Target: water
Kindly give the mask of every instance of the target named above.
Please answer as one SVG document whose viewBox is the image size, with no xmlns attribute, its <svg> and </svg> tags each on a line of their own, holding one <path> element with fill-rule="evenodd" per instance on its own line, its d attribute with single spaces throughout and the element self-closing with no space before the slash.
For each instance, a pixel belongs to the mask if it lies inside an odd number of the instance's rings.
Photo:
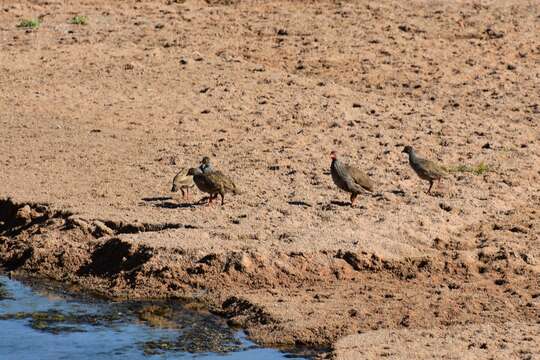
<svg viewBox="0 0 540 360">
<path fill-rule="evenodd" d="M 20 282 L 0 275 L 0 359 L 28 360 L 93 359 L 131 359 L 214 359 L 227 360 L 246 359 L 268 360 L 298 358 L 308 358 L 296 354 L 286 353 L 275 349 L 261 348 L 246 339 L 244 334 L 228 327 L 223 319 L 197 309 L 191 309 L 177 303 L 151 302 L 110 302 L 73 296 L 57 289 L 34 285 L 30 287 Z"/>
</svg>

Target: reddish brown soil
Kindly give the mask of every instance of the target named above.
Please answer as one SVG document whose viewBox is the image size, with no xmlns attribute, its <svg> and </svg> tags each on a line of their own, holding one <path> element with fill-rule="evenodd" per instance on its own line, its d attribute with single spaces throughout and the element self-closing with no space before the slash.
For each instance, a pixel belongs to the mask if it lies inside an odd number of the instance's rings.
<svg viewBox="0 0 540 360">
<path fill-rule="evenodd" d="M 499 356 L 534 358 L 540 323 L 540 130 L 540 4 L 534 1 L 356 1 L 352 2 L 266 1 L 5 1 L 0 4 L 0 198 L 0 265 L 10 270 L 45 276 L 110 296 L 197 298 L 247 330 L 252 338 L 264 344 L 305 344 L 334 346 L 336 358 L 418 357 Z M 167 192 L 177 168 L 196 165 L 203 155 L 211 155 L 215 166 L 232 176 L 244 193 L 227 197 L 224 207 L 210 208 L 193 204 Z M 348 195 L 337 190 L 328 174 L 331 149 L 367 172 L 378 185 L 374 196 L 362 196 L 354 210 L 347 206 Z M 453 172 L 432 195 L 426 194 L 427 184 L 416 177 L 400 150 L 409 143 L 422 155 L 444 164 Z M 16 27 L 23 18 L 41 18 L 41 27 L 31 30 Z M 76 14 L 88 16 L 88 25 L 71 25 L 67 21 Z"/>
</svg>

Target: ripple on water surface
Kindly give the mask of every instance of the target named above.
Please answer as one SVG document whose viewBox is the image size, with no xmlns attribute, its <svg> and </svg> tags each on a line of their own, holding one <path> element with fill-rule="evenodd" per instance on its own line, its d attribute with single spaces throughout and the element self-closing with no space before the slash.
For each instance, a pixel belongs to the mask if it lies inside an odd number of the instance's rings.
<svg viewBox="0 0 540 360">
<path fill-rule="evenodd" d="M 159 302 L 113 302 L 76 298 L 56 289 L 52 291 L 44 287 L 30 287 L 0 275 L 0 359 L 34 360 L 61 359 L 188 359 L 192 358 L 213 359 L 249 359 L 266 360 L 300 358 L 304 357 L 272 349 L 260 348 L 247 340 L 242 332 L 238 332 L 228 327 L 223 319 L 204 312 L 188 309 L 180 304 Z"/>
</svg>

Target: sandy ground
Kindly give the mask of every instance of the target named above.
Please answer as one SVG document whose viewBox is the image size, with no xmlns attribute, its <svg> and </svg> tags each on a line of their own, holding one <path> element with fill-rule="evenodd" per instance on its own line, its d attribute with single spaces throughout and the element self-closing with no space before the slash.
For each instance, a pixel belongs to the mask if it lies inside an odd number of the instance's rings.
<svg viewBox="0 0 540 360">
<path fill-rule="evenodd" d="M 130 1 L 95 1 L 4 1 L 0 3 L 0 198 L 0 263 L 8 270 L 39 274 L 111 296 L 197 298 L 248 331 L 251 337 L 264 344 L 305 344 L 332 347 L 335 358 L 390 357 L 452 357 L 469 352 L 470 358 L 500 356 L 498 346 L 469 347 L 487 337 L 507 342 L 504 355 L 534 359 L 540 324 L 540 128 L 540 4 L 536 1 L 351 1 Z M 244 193 L 226 197 L 226 206 L 210 208 L 194 204 L 203 194 L 188 202 L 169 192 L 173 175 L 182 167 L 195 166 L 204 154 L 212 157 L 214 166 L 230 175 Z M 356 209 L 348 207 L 348 195 L 336 189 L 329 175 L 329 151 L 336 149 L 344 160 L 366 171 L 377 184 L 376 194 L 360 197 Z M 454 170 L 432 195 L 426 194 L 427 184 L 416 177 L 400 150 L 409 143 L 421 154 Z M 40 28 L 29 30 L 16 26 L 25 18 L 41 18 Z M 74 15 L 87 15 L 88 25 L 68 24 Z M 451 349 L 444 339 L 455 335 L 458 346 Z M 534 340 L 521 341 L 515 327 Z M 391 333 L 392 345 L 384 344 Z"/>
</svg>

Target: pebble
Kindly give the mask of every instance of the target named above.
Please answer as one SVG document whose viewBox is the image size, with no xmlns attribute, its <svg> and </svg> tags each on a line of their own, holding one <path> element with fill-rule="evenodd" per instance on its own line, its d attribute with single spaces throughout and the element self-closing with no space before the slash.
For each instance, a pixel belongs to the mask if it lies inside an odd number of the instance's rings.
<svg viewBox="0 0 540 360">
<path fill-rule="evenodd" d="M 28 205 L 22 206 L 24 207 L 19 208 L 16 214 L 16 219 L 21 222 L 28 223 L 32 222 L 32 210 L 30 206 Z"/>
</svg>

